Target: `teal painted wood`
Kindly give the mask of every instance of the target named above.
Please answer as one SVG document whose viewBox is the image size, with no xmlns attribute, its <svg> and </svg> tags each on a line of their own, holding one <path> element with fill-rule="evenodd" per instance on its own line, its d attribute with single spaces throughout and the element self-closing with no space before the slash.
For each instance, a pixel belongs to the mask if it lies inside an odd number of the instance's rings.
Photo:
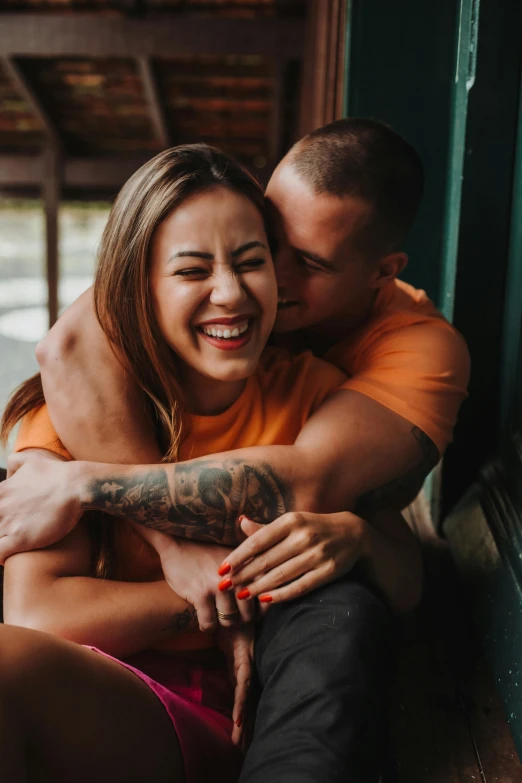
<svg viewBox="0 0 522 783">
<path fill-rule="evenodd" d="M 522 323 L 522 76 L 521 78 L 518 112 L 518 123 L 514 169 L 513 190 L 509 239 L 508 261 L 502 354 L 500 429 L 500 447 L 504 450 L 509 430 L 512 426 L 522 425 L 522 341 L 521 337 Z"/>
<path fill-rule="evenodd" d="M 450 210 L 448 200 L 454 205 L 455 187 L 449 188 L 447 179 L 458 156 L 452 147 L 459 138 L 454 125 L 465 129 L 465 118 L 458 111 L 454 99 L 455 72 L 461 73 L 464 50 L 469 53 L 469 42 L 474 36 L 462 32 L 466 24 L 471 29 L 470 0 L 441 0 L 436 3 L 420 3 L 416 0 L 402 0 L 393 4 L 386 0 L 351 0 L 349 22 L 350 55 L 346 62 L 348 69 L 347 111 L 351 115 L 374 116 L 387 122 L 415 146 L 422 158 L 426 174 L 426 189 L 420 211 L 405 247 L 410 259 L 404 277 L 410 283 L 427 291 L 429 296 L 440 305 L 443 291 L 447 295 L 455 271 L 442 273 L 445 258 L 449 257 L 447 241 L 444 253 L 444 242 Z M 439 472 L 429 478 L 425 487 L 428 496 L 431 500 L 433 517 L 437 520 L 440 479 Z M 460 149 L 459 172 L 452 182 L 460 181 L 462 175 L 463 155 Z M 466 60 L 466 82 L 469 76 L 469 59 Z M 450 143 L 450 128 L 454 131 Z"/>
<path fill-rule="evenodd" d="M 388 123 L 414 145 L 422 159 L 426 174 L 426 190 L 418 216 L 405 244 L 410 260 L 403 276 L 406 281 L 425 290 L 434 301 L 438 302 L 441 276 L 441 254 L 448 153 L 448 131 L 450 119 L 450 93 L 454 77 L 454 57 L 452 43 L 455 34 L 458 0 L 442 0 L 426 3 L 415 0 L 351 0 L 350 33 L 351 37 L 347 105 L 349 116 L 373 116 Z"/>
<path fill-rule="evenodd" d="M 455 67 L 454 80 L 451 91 L 451 102 L 445 208 L 444 214 L 441 276 L 439 306 L 446 317 L 451 321 L 453 316 L 456 277 L 462 190 L 466 136 L 466 126 L 468 102 L 468 94 L 474 83 L 477 57 L 478 31 L 480 0 L 461 0 L 459 4 L 455 41 Z"/>
<path fill-rule="evenodd" d="M 461 203 L 457 279 L 453 321 L 467 339 L 472 359 L 472 369 L 469 398 L 461 408 L 454 443 L 446 455 L 443 485 L 443 515 L 449 510 L 476 478 L 481 466 L 498 450 L 500 426 L 502 358 L 506 278 L 512 203 L 522 61 L 521 33 L 522 29 L 522 3 L 518 0 L 481 0 L 478 56 L 475 85 L 469 94 L 466 136 L 466 151 Z"/>
</svg>

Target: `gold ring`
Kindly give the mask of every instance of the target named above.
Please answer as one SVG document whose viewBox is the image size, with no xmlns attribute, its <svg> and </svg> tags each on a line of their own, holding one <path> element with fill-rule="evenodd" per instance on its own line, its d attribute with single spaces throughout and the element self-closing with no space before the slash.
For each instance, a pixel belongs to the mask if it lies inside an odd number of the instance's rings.
<svg viewBox="0 0 522 783">
<path fill-rule="evenodd" d="M 230 620 L 234 619 L 238 616 L 239 612 L 238 608 L 232 613 L 225 613 L 221 612 L 218 608 L 217 612 L 218 618 L 221 620 Z"/>
</svg>

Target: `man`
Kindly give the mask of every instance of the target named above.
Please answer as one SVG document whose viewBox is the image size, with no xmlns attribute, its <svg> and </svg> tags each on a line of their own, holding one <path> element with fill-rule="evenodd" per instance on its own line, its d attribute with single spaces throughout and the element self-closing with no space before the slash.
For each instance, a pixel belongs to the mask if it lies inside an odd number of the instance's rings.
<svg viewBox="0 0 522 783">
<path fill-rule="evenodd" d="M 161 499 L 162 510 L 146 523 L 176 535 L 232 544 L 239 538 L 237 518 L 244 512 L 255 522 L 271 521 L 277 514 L 266 509 L 311 512 L 286 515 L 251 535 L 222 566 L 243 587 L 247 572 L 249 594 L 267 596 L 281 605 L 269 610 L 257 643 L 256 662 L 263 689 L 253 743 L 246 760 L 244 780 L 263 780 L 281 770 L 283 780 L 375 780 L 378 768 L 377 729 L 385 666 L 382 651 L 387 622 L 380 603 L 364 585 L 350 578 L 327 584 L 350 570 L 357 561 L 365 578 L 392 604 L 402 598 L 396 580 L 404 568 L 404 530 L 375 516 L 371 525 L 348 513 L 329 516 L 312 512 L 338 512 L 358 504 L 368 513 L 376 503 L 401 507 L 413 498 L 448 443 L 460 403 L 465 396 L 469 369 L 466 345 L 423 294 L 395 281 L 408 260 L 399 247 L 414 218 L 422 192 L 422 167 L 413 149 L 387 127 L 373 120 L 343 120 L 312 133 L 295 146 L 277 168 L 267 188 L 267 196 L 281 232 L 275 260 L 281 299 L 275 331 L 292 337 L 287 342 L 296 350 L 308 347 L 345 370 L 352 377 L 306 424 L 294 447 L 257 447 L 179 465 L 114 469 L 113 481 L 99 480 L 94 466 L 85 504 L 92 508 L 105 508 L 140 522 L 145 501 Z M 144 462 L 160 461 L 157 447 L 137 395 L 100 331 L 87 298 L 69 311 L 39 352 L 46 397 L 56 431 L 75 458 Z M 4 554 L 42 544 L 65 531 L 33 531 L 17 541 L 5 524 Z M 294 572 L 289 564 L 303 552 L 303 537 L 321 542 L 316 560 Z M 227 513 L 203 490 L 210 478 L 227 494 Z M 234 489 L 249 474 L 257 491 L 246 498 Z M 208 522 L 194 529 L 191 510 L 206 510 Z M 19 481 L 35 479 L 29 462 L 21 467 Z M 338 616 L 336 638 L 322 628 L 329 627 Z M 180 487 L 190 483 L 189 503 Z M 243 520 L 243 529 L 252 534 L 253 524 Z M 70 392 L 72 374 L 77 373 L 78 383 Z"/>
</svg>

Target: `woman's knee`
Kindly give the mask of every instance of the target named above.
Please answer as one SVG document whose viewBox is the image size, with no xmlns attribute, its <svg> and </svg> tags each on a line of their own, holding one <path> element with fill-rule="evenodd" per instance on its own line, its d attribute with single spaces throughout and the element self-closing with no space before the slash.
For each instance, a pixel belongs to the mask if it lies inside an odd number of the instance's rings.
<svg viewBox="0 0 522 783">
<path fill-rule="evenodd" d="M 19 627 L 1 624 L 0 629 L 0 692 L 5 695 L 16 693 L 19 697 L 22 691 L 30 688 L 37 678 L 41 679 L 48 676 L 53 667 L 52 638 L 48 634 Z"/>
</svg>

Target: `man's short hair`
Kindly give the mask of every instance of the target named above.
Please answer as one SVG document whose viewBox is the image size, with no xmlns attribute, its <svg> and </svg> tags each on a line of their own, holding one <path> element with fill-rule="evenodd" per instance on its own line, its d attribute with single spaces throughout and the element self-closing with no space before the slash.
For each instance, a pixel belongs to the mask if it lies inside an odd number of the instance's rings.
<svg viewBox="0 0 522 783">
<path fill-rule="evenodd" d="M 340 197 L 349 195 L 362 198 L 373 206 L 372 216 L 359 234 L 358 243 L 362 251 L 373 257 L 398 250 L 413 222 L 422 197 L 424 182 L 423 166 L 418 154 L 408 142 L 383 122 L 368 118 L 349 118 L 335 121 L 310 133 L 294 145 L 290 153 L 290 163 L 300 176 L 318 194 L 325 193 Z"/>
</svg>

